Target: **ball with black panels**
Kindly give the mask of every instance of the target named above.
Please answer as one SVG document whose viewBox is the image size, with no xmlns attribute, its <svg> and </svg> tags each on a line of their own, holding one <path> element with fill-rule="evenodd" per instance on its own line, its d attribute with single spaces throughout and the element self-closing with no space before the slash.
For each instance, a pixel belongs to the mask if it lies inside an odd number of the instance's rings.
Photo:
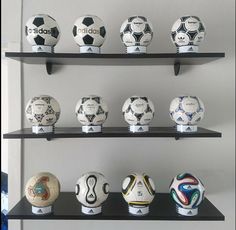
<svg viewBox="0 0 236 230">
<path fill-rule="evenodd" d="M 80 49 L 80 53 L 100 53 L 100 48 L 103 44 L 105 40 L 106 36 L 106 31 L 104 22 L 98 17 L 94 15 L 86 15 L 80 17 L 75 21 L 74 26 L 72 31 L 75 42 L 79 45 Z"/>
<path fill-rule="evenodd" d="M 155 111 L 154 106 L 151 100 L 145 96 L 136 96 L 136 95 L 127 99 L 124 104 L 122 108 L 122 112 L 125 120 L 129 125 L 129 128 L 131 132 L 144 132 L 149 131 L 149 124 L 153 118 L 154 117 L 154 113 Z"/>
<path fill-rule="evenodd" d="M 128 203 L 129 211 L 131 214 L 140 216 L 145 215 L 149 213 L 149 206 L 153 200 L 155 195 L 155 185 L 153 181 L 149 176 L 144 173 L 132 173 L 125 178 L 122 184 L 122 194 L 126 202 Z"/>
<path fill-rule="evenodd" d="M 199 206 L 202 202 L 204 198 L 205 190 L 205 188 L 203 184 L 200 179 L 192 174 L 188 173 L 181 173 L 183 174 L 179 174 L 175 177 L 173 179 L 169 187 L 169 191 L 171 196 L 173 200 L 176 204 L 176 209 L 177 213 L 178 213 L 185 216 L 194 216 L 198 214 L 198 208 Z"/>
<path fill-rule="evenodd" d="M 176 45 L 178 54 L 179 53 L 197 53 L 199 49 L 198 48 L 199 44 L 204 40 L 206 34 L 204 25 L 200 18 L 196 16 L 184 16 L 180 18 L 173 24 L 171 31 L 171 36 L 172 42 Z"/>
<path fill-rule="evenodd" d="M 33 97 L 29 100 L 26 106 L 25 112 L 27 120 L 32 124 L 32 132 L 35 133 L 44 133 L 53 132 L 55 123 L 57 122 L 60 116 L 61 110 L 60 111 L 60 106 L 56 99 L 48 95 L 41 95 Z"/>
<path fill-rule="evenodd" d="M 42 52 L 53 53 L 55 45 L 58 43 L 60 36 L 60 30 L 58 25 L 54 18 L 48 15 L 44 14 L 37 14 L 39 15 L 34 15 L 28 19 L 28 20 L 25 27 L 25 34 L 28 41 L 31 44 L 33 53 L 34 52 Z"/>
<path fill-rule="evenodd" d="M 105 122 L 108 116 L 108 107 L 104 100 L 100 96 L 94 95 L 91 95 L 83 97 L 77 102 L 75 110 L 76 116 L 78 120 L 82 125 L 82 131 L 88 133 L 97 132 L 101 132 L 103 123 Z"/>
<path fill-rule="evenodd" d="M 60 192 L 60 185 L 59 181 L 56 176 L 48 172 L 40 172 L 30 178 L 27 182 L 25 186 L 25 192 L 26 198 L 32 206 L 32 212 L 35 214 L 40 215 L 47 214 L 52 212 L 52 206 L 58 197 Z"/>
<path fill-rule="evenodd" d="M 90 172 L 83 174 L 78 180 L 75 189 L 76 196 L 78 200 L 82 205 L 82 212 L 85 214 L 90 215 L 94 215 L 98 214 L 102 212 L 102 205 L 106 200 L 108 198 L 109 192 L 110 187 L 105 177 L 102 173 L 96 172 Z"/>
<path fill-rule="evenodd" d="M 127 49 L 127 53 L 135 53 L 133 54 L 142 53 L 146 53 L 146 48 L 151 42 L 153 35 L 153 27 L 151 23 L 146 17 L 142 16 L 131 16 L 122 23 L 120 30 L 120 36 L 122 41 L 126 47 Z"/>
<path fill-rule="evenodd" d="M 203 119 L 205 111 L 205 109 L 204 105 L 202 101 L 199 97 L 195 96 L 183 95 L 184 96 L 180 96 L 173 99 L 170 105 L 169 112 L 169 114 L 171 118 L 177 125 L 177 131 L 182 132 L 196 132 L 197 130 L 197 124 Z"/>
</svg>

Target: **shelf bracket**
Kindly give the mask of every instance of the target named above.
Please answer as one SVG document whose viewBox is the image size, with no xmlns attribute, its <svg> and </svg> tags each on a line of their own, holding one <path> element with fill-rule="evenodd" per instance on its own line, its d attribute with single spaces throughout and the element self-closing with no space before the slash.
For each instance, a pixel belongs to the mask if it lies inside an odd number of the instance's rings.
<svg viewBox="0 0 236 230">
<path fill-rule="evenodd" d="M 174 65 L 174 70 L 175 76 L 178 76 L 180 69 L 180 62 L 175 62 Z"/>
<path fill-rule="evenodd" d="M 49 75 L 51 75 L 52 71 L 52 63 L 50 62 L 46 62 L 46 70 Z"/>
</svg>

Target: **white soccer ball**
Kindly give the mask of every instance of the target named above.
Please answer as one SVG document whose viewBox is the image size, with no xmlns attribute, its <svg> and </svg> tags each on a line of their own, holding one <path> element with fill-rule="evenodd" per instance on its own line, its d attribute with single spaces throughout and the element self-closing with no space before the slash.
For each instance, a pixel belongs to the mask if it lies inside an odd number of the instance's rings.
<svg viewBox="0 0 236 230">
<path fill-rule="evenodd" d="M 174 24 L 171 30 L 171 37 L 172 41 L 177 47 L 178 52 L 198 52 L 198 45 L 204 40 L 205 36 L 205 27 L 203 23 L 199 18 L 200 17 L 192 16 L 184 16 L 180 18 L 179 18 Z"/>
<path fill-rule="evenodd" d="M 75 111 L 78 121 L 83 125 L 88 126 L 92 125 L 93 126 L 102 125 L 105 121 L 107 119 L 108 113 L 108 109 L 107 105 L 100 96 L 92 95 L 88 95 L 90 96 L 83 97 L 79 100 L 76 106 Z"/>
<path fill-rule="evenodd" d="M 203 184 L 200 180 L 200 179 L 193 175 L 189 173 L 182 173 L 173 178 L 173 179 L 169 187 L 170 194 L 172 198 L 175 202 L 178 207 L 185 209 L 196 209 L 204 199 L 205 189 Z M 188 210 L 191 212 L 185 212 L 187 216 L 188 215 L 193 215 L 192 211 L 194 210 Z"/>
<path fill-rule="evenodd" d="M 155 112 L 154 106 L 151 100 L 144 96 L 140 97 L 141 96 L 132 96 L 126 100 L 122 108 L 122 112 L 125 120 L 129 125 L 147 125 L 150 123 L 154 116 L 154 112 Z"/>
<path fill-rule="evenodd" d="M 155 186 L 153 181 L 148 175 L 144 174 L 136 173 L 132 173 L 131 175 L 127 176 L 124 180 L 122 184 L 122 194 L 126 202 L 131 206 L 143 207 L 147 206 L 151 203 L 154 198 L 155 194 Z"/>
<path fill-rule="evenodd" d="M 203 119 L 205 110 L 204 105 L 200 98 L 195 96 L 179 96 L 172 100 L 171 104 L 170 105 L 169 113 L 171 118 L 176 124 L 181 125 L 194 125 L 196 124 Z"/>
<path fill-rule="evenodd" d="M 78 180 L 75 189 L 76 196 L 78 200 L 83 206 L 93 208 L 99 207 L 107 198 L 109 194 L 109 185 L 106 179 L 103 174 L 96 172 L 90 172 L 83 174 Z"/>
<path fill-rule="evenodd" d="M 53 52 L 53 48 L 57 43 L 59 41 L 60 35 L 60 30 L 58 25 L 56 21 L 51 16 L 43 14 L 39 14 L 31 17 L 27 22 L 25 28 L 25 34 L 28 41 L 32 46 L 34 52 Z"/>
<path fill-rule="evenodd" d="M 60 184 L 58 180 L 53 174 L 46 172 L 41 172 L 30 178 L 26 184 L 25 188 L 25 192 L 26 198 L 33 206 L 38 207 L 46 207 L 52 205 L 58 197 L 60 192 Z"/>
<path fill-rule="evenodd" d="M 86 46 L 91 46 L 98 47 L 102 46 L 105 40 L 106 35 L 106 31 L 105 26 L 103 22 L 99 17 L 92 15 L 86 15 L 80 17 L 75 21 L 73 29 L 73 34 L 75 42 L 81 47 Z"/>
<path fill-rule="evenodd" d="M 52 126 L 56 123 L 60 116 L 60 108 L 59 104 L 53 97 L 46 95 L 42 95 L 34 97 L 28 101 L 25 111 L 25 112 L 27 120 L 34 126 Z"/>
<path fill-rule="evenodd" d="M 153 28 L 151 23 L 146 17 L 142 16 L 132 16 L 125 20 L 121 26 L 120 30 L 120 34 L 122 41 L 126 47 L 135 47 L 140 49 L 140 46 L 143 47 L 141 46 L 145 47 L 148 46 L 151 42 L 153 35 Z M 135 46 L 139 46 L 139 47 L 137 47 Z M 145 53 L 145 48 L 144 51 Z"/>
</svg>

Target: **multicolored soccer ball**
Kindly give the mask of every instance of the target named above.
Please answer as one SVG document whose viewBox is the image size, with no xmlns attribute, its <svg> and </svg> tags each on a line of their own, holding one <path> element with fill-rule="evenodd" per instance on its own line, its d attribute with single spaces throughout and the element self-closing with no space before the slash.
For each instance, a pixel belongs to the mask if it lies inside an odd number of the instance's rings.
<svg viewBox="0 0 236 230">
<path fill-rule="evenodd" d="M 129 125 L 147 125 L 150 123 L 154 116 L 154 112 L 155 112 L 154 106 L 151 100 L 144 96 L 132 96 L 126 100 L 122 108 L 122 112 L 125 120 Z"/>
<path fill-rule="evenodd" d="M 136 173 L 132 173 L 132 174 L 127 176 L 124 180 L 122 184 L 122 194 L 125 200 L 128 204 L 128 205 L 136 207 L 144 207 L 149 206 L 153 199 L 154 199 L 155 193 L 155 186 L 153 180 L 147 175 L 143 173 L 144 174 Z"/>
<path fill-rule="evenodd" d="M 204 105 L 200 98 L 195 96 L 179 96 L 172 100 L 171 104 L 170 105 L 169 113 L 172 120 L 178 125 L 187 126 L 191 126 L 195 125 L 200 121 L 203 119 L 205 110 Z"/>
<path fill-rule="evenodd" d="M 26 184 L 25 189 L 25 194 L 27 199 L 33 206 L 38 207 L 44 207 L 51 206 L 55 201 L 58 197 L 60 192 L 60 184 L 58 180 L 53 174 L 46 172 L 41 172 L 30 178 Z"/>
<path fill-rule="evenodd" d="M 54 52 L 54 47 L 57 43 L 59 41 L 60 35 L 60 30 L 58 25 L 56 21 L 51 16 L 44 14 L 39 14 L 31 17 L 27 22 L 25 28 L 25 34 L 28 41 L 32 46 L 33 53 L 34 52 L 47 52 L 51 53 Z"/>
<path fill-rule="evenodd" d="M 108 109 L 107 105 L 104 101 L 100 96 L 93 95 L 89 95 L 89 96 L 82 97 L 78 102 L 76 106 L 75 111 L 77 118 L 80 123 L 85 126 L 96 126 L 101 125 L 104 123 L 108 116 Z"/>
<path fill-rule="evenodd" d="M 80 52 L 83 53 L 100 53 L 100 48 L 103 44 L 105 40 L 106 35 L 106 31 L 105 26 L 103 22 L 99 17 L 92 15 L 86 15 L 80 17 L 75 21 L 72 33 L 75 41 L 80 47 Z"/>
<path fill-rule="evenodd" d="M 34 126 L 41 126 L 39 127 L 48 126 L 52 126 L 56 123 L 60 116 L 60 108 L 59 104 L 53 97 L 46 95 L 39 95 L 41 96 L 32 97 L 27 104 L 25 111 L 27 120 Z"/>
<path fill-rule="evenodd" d="M 175 202 L 177 206 L 177 211 L 179 214 L 191 216 L 197 214 L 197 209 L 199 205 L 200 205 L 204 198 L 205 189 L 204 186 L 200 180 L 195 176 L 189 173 L 183 173 L 178 175 L 172 180 L 172 181 L 169 188 L 170 194 L 172 198 Z"/>
<path fill-rule="evenodd" d="M 179 53 L 187 53 L 198 52 L 198 47 L 200 43 L 204 40 L 205 36 L 205 27 L 203 23 L 197 16 L 184 16 L 180 18 L 174 23 L 174 24 L 171 30 L 171 36 L 172 42 L 176 45 L 178 54 Z"/>
<path fill-rule="evenodd" d="M 146 53 L 146 48 L 151 42 L 153 35 L 153 29 L 152 25 L 148 19 L 146 17 L 142 16 L 132 16 L 125 20 L 121 26 L 120 31 L 121 40 L 127 48 L 127 53 Z"/>
<path fill-rule="evenodd" d="M 89 172 L 84 174 L 77 180 L 75 191 L 78 201 L 84 206 L 87 207 L 95 208 L 101 206 L 102 204 L 107 198 L 109 194 L 109 185 L 106 179 L 103 174 L 96 172 Z"/>
</svg>

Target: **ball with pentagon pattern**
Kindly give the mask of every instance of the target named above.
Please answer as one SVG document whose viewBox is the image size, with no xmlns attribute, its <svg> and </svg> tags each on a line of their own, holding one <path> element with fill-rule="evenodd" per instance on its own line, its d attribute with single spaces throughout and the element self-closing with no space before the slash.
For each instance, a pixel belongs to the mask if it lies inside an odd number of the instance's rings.
<svg viewBox="0 0 236 230">
<path fill-rule="evenodd" d="M 106 36 L 106 31 L 104 22 L 98 17 L 94 15 L 87 15 L 79 17 L 75 22 L 72 31 L 75 42 L 79 45 L 80 49 L 80 53 L 100 53 L 100 48 L 103 44 L 105 40 Z"/>
<path fill-rule="evenodd" d="M 25 34 L 28 41 L 31 44 L 33 53 L 34 52 L 42 52 L 53 53 L 55 45 L 58 43 L 60 36 L 60 30 L 58 25 L 54 18 L 48 15 L 44 14 L 39 14 L 31 17 L 28 20 L 25 27 Z"/>
</svg>

